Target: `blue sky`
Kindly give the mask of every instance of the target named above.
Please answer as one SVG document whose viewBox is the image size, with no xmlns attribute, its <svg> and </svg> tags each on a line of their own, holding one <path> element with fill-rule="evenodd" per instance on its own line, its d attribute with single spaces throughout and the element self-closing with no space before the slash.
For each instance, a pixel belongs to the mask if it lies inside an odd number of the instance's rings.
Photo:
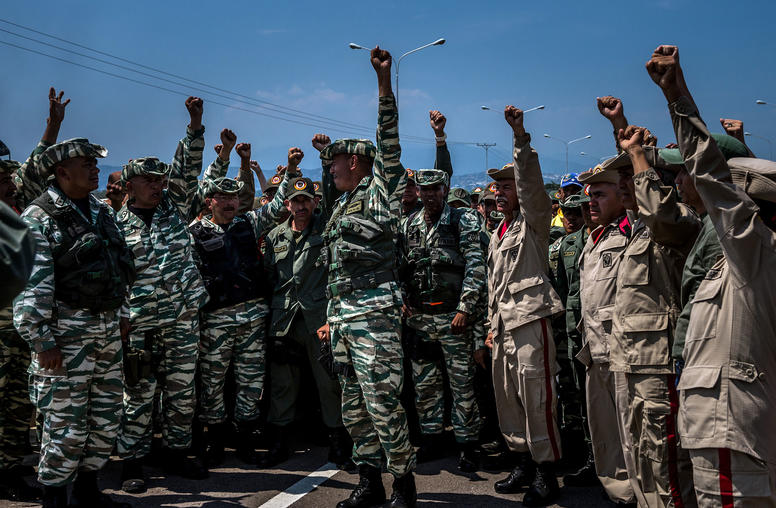
<svg viewBox="0 0 776 508">
<path fill-rule="evenodd" d="M 60 139 L 84 136 L 109 148 L 106 164 L 119 165 L 129 158 L 152 155 L 169 160 L 188 120 L 183 103 L 186 94 L 204 96 L 209 158 L 221 127 L 233 128 L 240 141 L 252 142 L 254 156 L 267 171 L 284 161 L 288 146 L 301 146 L 307 156 L 301 165 L 312 173 L 319 165 L 309 139 L 321 130 L 335 137 L 364 137 L 373 132 L 376 119 L 376 80 L 366 52 L 349 50 L 346 43 L 377 44 L 397 55 L 443 36 L 448 43 L 409 56 L 401 62 L 400 135 L 432 139 L 427 110 L 440 108 L 448 117 L 448 140 L 498 143 L 490 152 L 490 167 L 508 162 L 511 138 L 501 114 L 480 111 L 481 104 L 500 110 L 509 103 L 525 108 L 545 104 L 546 110 L 527 114 L 526 123 L 547 175 L 564 172 L 564 144 L 541 137 L 544 132 L 567 140 L 591 134 L 593 138 L 570 145 L 570 170 L 583 170 L 614 151 L 610 125 L 596 112 L 595 97 L 610 94 L 622 97 L 629 121 L 649 127 L 662 145 L 674 139 L 663 97 L 643 69 L 652 50 L 660 43 L 678 44 L 687 81 L 712 131 L 721 131 L 718 120 L 722 116 L 744 119 L 746 131 L 776 140 L 776 107 L 755 105 L 755 98 L 776 101 L 776 38 L 773 34 L 776 2 L 667 1 L 649 2 L 390 2 L 376 3 L 290 2 L 147 2 L 61 2 L 4 0 L 0 18 L 155 68 L 247 96 L 304 112 L 296 121 L 328 124 L 326 129 L 287 122 L 211 103 L 215 101 L 258 112 L 262 108 L 178 85 L 162 82 L 54 49 L 0 31 L 0 40 L 179 91 L 178 96 L 0 44 L 5 76 L 0 82 L 0 138 L 10 147 L 15 158 L 24 158 L 40 137 L 45 124 L 48 86 L 54 85 L 72 99 Z M 457 173 L 484 171 L 484 150 L 470 145 L 450 145 Z M 406 167 L 427 167 L 433 163 L 434 145 L 404 139 L 402 159 Z M 82 52 L 89 52 L 0 22 L 0 28 Z M 769 146 L 764 140 L 748 138 L 756 154 L 769 157 Z M 312 114 L 367 127 L 367 131 L 346 127 L 335 127 Z M 233 155 L 232 175 L 240 161 Z M 180 81 L 145 69 L 149 74 Z"/>
</svg>

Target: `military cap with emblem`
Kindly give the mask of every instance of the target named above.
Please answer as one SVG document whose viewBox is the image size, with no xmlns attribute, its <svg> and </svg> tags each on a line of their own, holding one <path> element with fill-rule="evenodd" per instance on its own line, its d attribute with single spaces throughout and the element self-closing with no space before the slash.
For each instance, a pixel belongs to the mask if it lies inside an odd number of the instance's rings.
<svg viewBox="0 0 776 508">
<path fill-rule="evenodd" d="M 478 186 L 476 187 L 470 191 L 470 194 L 472 197 L 477 196 L 479 197 L 483 192 L 484 189 L 482 187 Z"/>
<path fill-rule="evenodd" d="M 361 155 L 373 159 L 376 157 L 377 149 L 370 139 L 338 139 L 324 148 L 320 154 L 320 158 L 326 160 L 331 160 L 335 155 L 342 154 L 350 154 Z"/>
<path fill-rule="evenodd" d="M 41 154 L 40 159 L 41 167 L 45 170 L 49 170 L 58 164 L 69 159 L 79 157 L 88 157 L 103 158 L 107 156 L 108 150 L 103 146 L 90 143 L 87 138 L 73 138 L 53 145 L 49 147 Z"/>
<path fill-rule="evenodd" d="M 487 186 L 482 192 L 482 194 L 480 198 L 480 202 L 485 202 L 483 201 L 490 200 L 495 201 L 496 199 L 495 194 L 495 190 L 497 186 L 496 182 L 493 182 Z"/>
<path fill-rule="evenodd" d="M 0 159 L 0 174 L 12 174 L 19 169 L 21 165 L 18 161 L 10 160 Z"/>
<path fill-rule="evenodd" d="M 448 185 L 448 176 L 446 172 L 438 169 L 418 169 L 415 173 L 415 180 L 418 186 L 427 186 L 441 184 Z"/>
<path fill-rule="evenodd" d="M 314 192 L 316 196 L 321 197 L 323 196 L 322 185 L 323 184 L 319 181 L 313 181 Z"/>
<path fill-rule="evenodd" d="M 515 179 L 514 169 L 514 165 L 512 163 L 508 163 L 500 169 L 492 168 L 487 170 L 487 174 L 494 180 L 509 179 Z"/>
<path fill-rule="evenodd" d="M 616 170 L 610 170 L 604 169 L 603 165 L 598 165 L 593 168 L 578 175 L 578 179 L 582 184 L 586 186 L 597 183 L 602 183 L 619 184 L 619 175 Z"/>
<path fill-rule="evenodd" d="M 212 196 L 217 193 L 228 194 L 236 194 L 244 187 L 244 183 L 228 177 L 221 177 L 207 183 L 207 187 L 205 195 L 208 197 Z"/>
<path fill-rule="evenodd" d="M 417 183 L 416 180 L 415 171 L 409 168 L 406 168 L 407 175 L 408 179 L 408 182 Z"/>
<path fill-rule="evenodd" d="M 553 202 L 558 202 L 560 201 L 559 194 L 559 190 L 555 189 L 551 190 L 547 190 L 547 194 Z"/>
<path fill-rule="evenodd" d="M 125 182 L 136 176 L 166 176 L 170 170 L 170 166 L 155 157 L 145 157 L 143 158 L 133 159 L 130 162 L 123 166 L 121 180 Z"/>
<path fill-rule="evenodd" d="M 578 179 L 578 173 L 567 173 L 561 177 L 560 186 L 562 188 L 569 186 L 574 185 L 581 187 L 582 186 Z"/>
<path fill-rule="evenodd" d="M 471 198 L 469 192 L 462 188 L 452 188 L 448 194 L 447 200 L 448 204 L 459 202 L 463 204 L 464 206 L 469 207 L 471 206 Z"/>
<path fill-rule="evenodd" d="M 289 187 L 289 193 L 286 199 L 290 200 L 299 194 L 310 198 L 315 198 L 315 190 L 314 183 L 309 178 L 303 177 L 299 177 L 291 180 Z"/>
<path fill-rule="evenodd" d="M 268 180 L 267 185 L 263 192 L 265 193 L 270 190 L 277 190 L 282 182 L 283 175 L 280 173 L 274 175 Z"/>
<path fill-rule="evenodd" d="M 582 204 L 590 202 L 589 196 L 581 192 L 580 193 L 574 194 L 568 197 L 559 204 L 562 209 L 576 209 L 581 208 Z"/>
</svg>

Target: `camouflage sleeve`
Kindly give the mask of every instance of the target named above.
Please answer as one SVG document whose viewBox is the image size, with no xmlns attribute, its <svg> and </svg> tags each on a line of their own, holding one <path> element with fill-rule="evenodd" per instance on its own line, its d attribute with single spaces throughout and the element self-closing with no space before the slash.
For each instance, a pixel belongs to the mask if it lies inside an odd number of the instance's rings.
<svg viewBox="0 0 776 508">
<path fill-rule="evenodd" d="M 53 309 L 55 305 L 54 292 L 54 263 L 50 244 L 48 239 L 49 233 L 54 226 L 50 218 L 38 206 L 31 206 L 21 215 L 29 227 L 35 240 L 36 250 L 32 272 L 25 288 L 17 297 L 14 303 L 14 325 L 18 332 L 28 343 L 32 351 L 39 353 L 57 346 L 50 326 L 53 316 Z"/>
<path fill-rule="evenodd" d="M 445 171 L 448 175 L 448 177 L 453 177 L 453 169 L 449 150 L 446 143 L 436 147 L 436 156 L 434 164 L 434 168 Z"/>
<path fill-rule="evenodd" d="M 202 180 L 197 182 L 197 187 L 196 192 L 189 208 L 189 214 L 186 218 L 186 222 L 190 222 L 196 218 L 204 207 L 205 203 L 205 197 L 208 183 L 225 176 L 228 170 L 229 165 L 229 161 L 224 161 L 219 157 L 217 157 L 208 167 L 205 171 Z"/>
<path fill-rule="evenodd" d="M 334 204 L 341 194 L 336 188 L 333 181 L 333 178 L 330 172 L 332 161 L 322 159 L 321 189 L 323 196 L 321 202 L 322 212 L 327 220 L 332 214 L 334 208 Z"/>
<path fill-rule="evenodd" d="M 265 230 L 269 229 L 273 226 L 285 207 L 284 206 L 285 197 L 288 193 L 288 187 L 290 179 L 297 175 L 291 175 L 286 171 L 279 187 L 272 201 L 256 210 L 252 210 L 246 213 L 254 228 L 254 232 L 257 239 L 261 237 Z"/>
<path fill-rule="evenodd" d="M 479 239 L 481 227 L 478 212 L 466 210 L 461 217 L 459 224 L 459 249 L 463 256 L 466 263 L 460 300 L 457 310 L 470 315 L 474 313 L 476 305 L 480 299 L 483 289 L 487 284 L 487 275 L 485 261 Z"/>
<path fill-rule="evenodd" d="M 47 181 L 51 173 L 42 169 L 40 162 L 40 155 L 52 144 L 42 141 L 40 141 L 27 159 L 17 171 L 15 179 L 15 184 L 21 197 L 19 205 L 19 209 L 24 209 L 47 189 L 48 185 Z"/>
<path fill-rule="evenodd" d="M 400 160 L 401 152 L 398 130 L 398 112 L 394 95 L 379 97 L 378 125 L 376 137 L 377 143 L 377 156 L 375 160 L 374 176 L 369 188 L 369 208 L 375 221 L 392 224 L 392 231 L 398 231 L 401 207 L 400 201 L 407 179 L 407 174 Z"/>
<path fill-rule="evenodd" d="M 0 290 L 0 306 L 5 309 L 11 304 L 14 298 L 25 286 L 30 276 L 34 261 L 35 247 L 35 241 L 30 230 L 25 223 L 12 208 L 0 201 L 0 268 L 4 277 L 4 281 Z"/>
<path fill-rule="evenodd" d="M 187 128 L 186 136 L 179 141 L 169 174 L 168 195 L 184 217 L 190 217 L 192 205 L 199 186 L 198 178 L 202 170 L 203 151 L 205 143 L 203 135 L 204 127 L 197 131 Z"/>
<path fill-rule="evenodd" d="M 514 137 L 514 148 L 513 153 L 516 187 L 520 210 L 528 226 L 532 228 L 540 237 L 542 244 L 549 245 L 549 230 L 552 217 L 552 208 L 550 198 L 545 191 L 537 152 L 530 145 L 530 136 L 527 132 L 524 137 Z"/>
<path fill-rule="evenodd" d="M 241 164 L 237 177 L 234 179 L 244 184 L 238 195 L 239 201 L 238 210 L 238 214 L 246 213 L 253 209 L 255 194 L 255 185 L 254 174 L 250 167 L 244 168 Z"/>
</svg>

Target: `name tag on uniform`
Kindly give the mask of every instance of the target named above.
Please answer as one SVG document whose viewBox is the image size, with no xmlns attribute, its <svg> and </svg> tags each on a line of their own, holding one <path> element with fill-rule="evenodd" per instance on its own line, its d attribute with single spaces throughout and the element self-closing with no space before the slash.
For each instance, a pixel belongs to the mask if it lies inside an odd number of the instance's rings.
<svg viewBox="0 0 776 508">
<path fill-rule="evenodd" d="M 573 256 L 577 253 L 574 251 L 564 251 L 564 256 L 570 257 L 568 256 Z"/>
<path fill-rule="evenodd" d="M 360 212 L 362 209 L 363 204 L 361 200 L 356 202 L 349 205 L 345 212 L 345 214 L 350 214 Z"/>
<path fill-rule="evenodd" d="M 274 252 L 277 253 L 283 252 L 287 250 L 288 249 L 288 245 L 282 245 L 274 248 Z"/>
</svg>

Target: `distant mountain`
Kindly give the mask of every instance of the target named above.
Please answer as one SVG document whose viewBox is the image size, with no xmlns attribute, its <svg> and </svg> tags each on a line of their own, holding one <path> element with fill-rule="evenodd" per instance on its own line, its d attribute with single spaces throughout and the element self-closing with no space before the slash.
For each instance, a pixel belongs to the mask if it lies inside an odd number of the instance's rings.
<svg viewBox="0 0 776 508">
<path fill-rule="evenodd" d="M 451 182 L 451 187 L 461 187 L 470 190 L 478 186 L 484 186 L 489 184 L 493 180 L 485 174 L 481 173 L 457 174 L 454 173 Z M 557 175 L 543 174 L 543 177 L 546 183 L 553 183 L 558 184 L 562 175 L 558 174 Z"/>
</svg>

